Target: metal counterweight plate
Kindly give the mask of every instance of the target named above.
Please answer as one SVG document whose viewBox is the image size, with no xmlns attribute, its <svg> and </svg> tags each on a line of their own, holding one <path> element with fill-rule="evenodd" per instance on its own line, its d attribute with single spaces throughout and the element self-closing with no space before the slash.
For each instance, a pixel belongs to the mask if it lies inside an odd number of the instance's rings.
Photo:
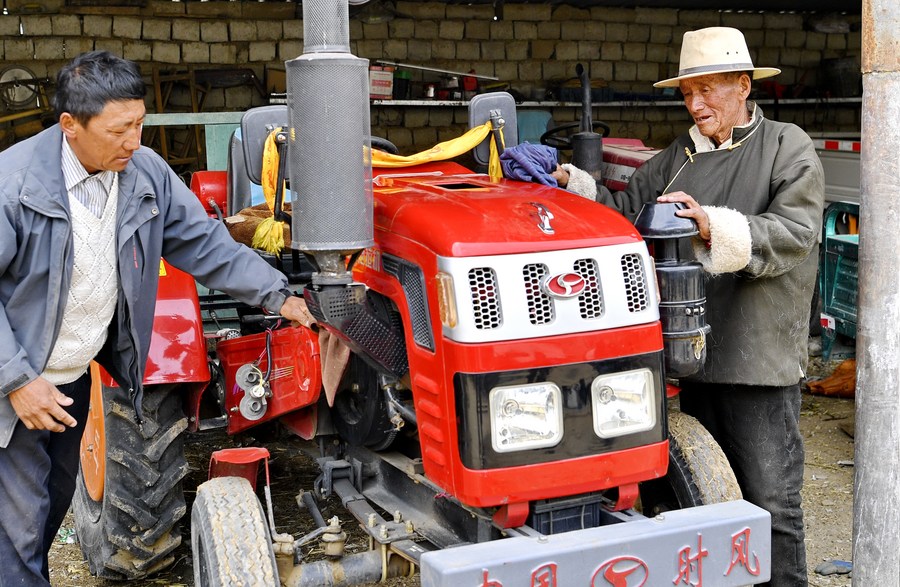
<svg viewBox="0 0 900 587">
<path fill-rule="evenodd" d="M 693 585 L 707 584 L 719 587 L 738 586 L 766 582 L 770 575 L 770 518 L 767 512 L 743 500 L 667 512 L 657 517 L 546 536 L 509 538 L 426 553 L 421 556 L 421 586 L 426 587 L 452 587 L 475 585 L 495 587 L 531 585 L 545 585 L 597 587 L 688 584 Z"/>
</svg>

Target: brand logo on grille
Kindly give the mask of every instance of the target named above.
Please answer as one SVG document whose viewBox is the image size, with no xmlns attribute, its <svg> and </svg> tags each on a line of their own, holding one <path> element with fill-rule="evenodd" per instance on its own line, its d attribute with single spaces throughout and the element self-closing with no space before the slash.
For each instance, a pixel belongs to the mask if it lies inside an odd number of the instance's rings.
<svg viewBox="0 0 900 587">
<path fill-rule="evenodd" d="M 547 295 L 556 298 L 571 298 L 579 295 L 586 289 L 586 281 L 580 274 L 572 272 L 545 277 L 541 281 L 541 291 Z"/>
</svg>

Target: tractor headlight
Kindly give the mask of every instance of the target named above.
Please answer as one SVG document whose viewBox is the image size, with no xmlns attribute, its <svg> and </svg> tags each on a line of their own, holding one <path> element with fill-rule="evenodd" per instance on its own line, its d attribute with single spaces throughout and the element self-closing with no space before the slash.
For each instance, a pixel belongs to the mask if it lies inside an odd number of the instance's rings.
<svg viewBox="0 0 900 587">
<path fill-rule="evenodd" d="M 519 386 L 506 386 L 493 388 L 489 393 L 492 444 L 494 451 L 502 453 L 554 446 L 559 443 L 563 435 L 563 419 L 560 388 L 553 383 L 545 382 Z"/>
<path fill-rule="evenodd" d="M 654 427 L 657 419 L 656 410 L 656 397 L 653 374 L 648 368 L 599 376 L 592 381 L 591 390 L 594 432 L 602 438 L 610 438 L 648 430 Z"/>
</svg>

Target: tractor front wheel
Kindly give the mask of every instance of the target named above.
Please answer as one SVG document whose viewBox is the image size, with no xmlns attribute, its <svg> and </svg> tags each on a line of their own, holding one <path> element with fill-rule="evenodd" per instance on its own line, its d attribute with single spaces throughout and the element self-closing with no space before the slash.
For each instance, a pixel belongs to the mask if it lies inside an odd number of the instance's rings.
<svg viewBox="0 0 900 587">
<path fill-rule="evenodd" d="M 666 477 L 642 483 L 639 487 L 642 513 L 649 517 L 672 510 L 741 499 L 742 494 L 730 465 L 721 449 L 712 436 L 695 418 L 681 412 L 671 411 L 669 415 L 669 467 Z"/>
<path fill-rule="evenodd" d="M 277 586 L 279 582 L 274 552 L 263 509 L 249 482 L 241 477 L 220 477 L 211 479 L 198 487 L 196 498 L 192 507 L 191 522 L 191 538 L 195 585 L 207 587 L 229 587 L 237 585 L 256 586 Z"/>
<path fill-rule="evenodd" d="M 143 398 L 144 423 L 140 426 L 136 423 L 135 411 L 126 391 L 118 387 L 103 387 L 95 375 L 91 398 L 91 411 L 83 438 L 81 462 L 73 503 L 77 537 L 91 573 L 99 577 L 116 580 L 139 579 L 170 566 L 174 561 L 173 551 L 182 543 L 177 521 L 187 512 L 181 482 L 189 469 L 183 451 L 187 424 L 178 387 L 171 385 L 146 386 Z"/>
</svg>

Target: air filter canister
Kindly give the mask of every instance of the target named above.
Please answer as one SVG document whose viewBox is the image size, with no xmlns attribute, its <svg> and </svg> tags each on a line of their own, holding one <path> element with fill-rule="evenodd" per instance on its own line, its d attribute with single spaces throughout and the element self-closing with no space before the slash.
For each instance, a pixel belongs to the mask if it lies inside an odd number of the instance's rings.
<svg viewBox="0 0 900 587">
<path fill-rule="evenodd" d="M 292 247 L 304 251 L 327 251 L 352 252 L 374 245 L 372 220 L 373 206 L 368 89 L 368 61 L 348 53 L 313 53 L 286 62 L 287 98 L 291 130 L 288 145 L 288 157 L 292 210 Z"/>
</svg>

